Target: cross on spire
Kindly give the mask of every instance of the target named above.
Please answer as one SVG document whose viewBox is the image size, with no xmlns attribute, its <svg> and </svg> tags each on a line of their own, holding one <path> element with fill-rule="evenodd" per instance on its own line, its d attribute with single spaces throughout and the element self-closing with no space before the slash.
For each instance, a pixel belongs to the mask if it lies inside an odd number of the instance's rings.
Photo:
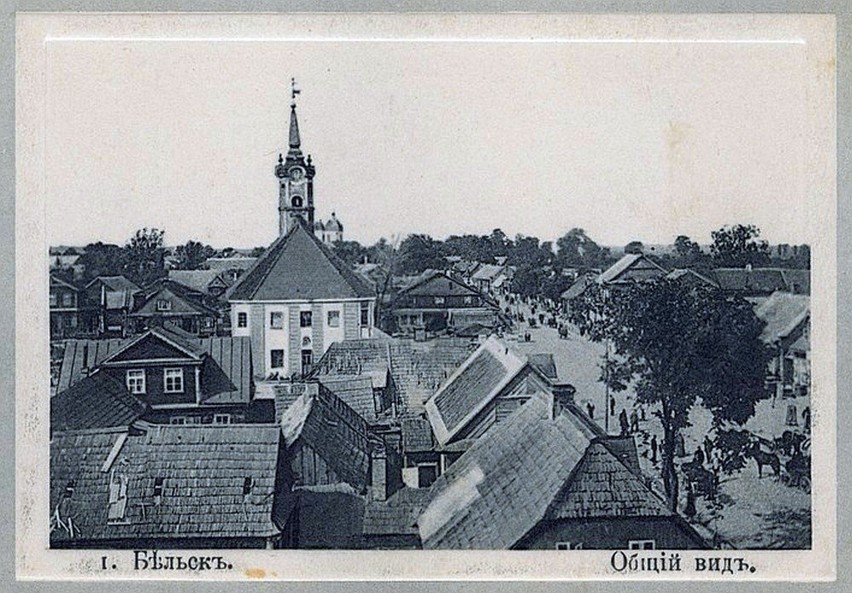
<svg viewBox="0 0 852 593">
<path fill-rule="evenodd" d="M 298 88 L 296 84 L 295 78 L 291 78 L 291 106 L 295 106 L 295 101 L 296 95 L 301 93 L 301 89 Z"/>
</svg>

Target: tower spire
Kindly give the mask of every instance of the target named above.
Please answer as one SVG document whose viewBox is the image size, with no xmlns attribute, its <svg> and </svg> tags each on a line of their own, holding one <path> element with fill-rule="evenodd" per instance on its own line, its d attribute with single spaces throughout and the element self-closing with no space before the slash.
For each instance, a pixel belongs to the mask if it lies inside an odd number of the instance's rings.
<svg viewBox="0 0 852 593">
<path fill-rule="evenodd" d="M 300 149 L 300 137 L 297 117 L 296 112 L 296 103 L 295 99 L 297 94 L 300 94 L 301 90 L 297 88 L 295 78 L 291 78 L 291 104 L 289 136 L 289 145 L 291 149 Z"/>
</svg>

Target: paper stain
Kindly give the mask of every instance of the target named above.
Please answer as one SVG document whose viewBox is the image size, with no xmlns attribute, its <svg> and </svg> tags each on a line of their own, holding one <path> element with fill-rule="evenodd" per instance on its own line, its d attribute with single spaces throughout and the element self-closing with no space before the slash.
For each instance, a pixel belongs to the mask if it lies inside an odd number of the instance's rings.
<svg viewBox="0 0 852 593">
<path fill-rule="evenodd" d="M 245 574 L 248 578 L 252 578 L 261 579 L 266 577 L 266 570 L 259 568 L 249 568 L 245 570 Z"/>
<path fill-rule="evenodd" d="M 673 121 L 669 121 L 667 132 L 667 143 L 670 151 L 676 150 L 682 143 L 691 129 L 690 125 L 684 122 Z"/>
</svg>

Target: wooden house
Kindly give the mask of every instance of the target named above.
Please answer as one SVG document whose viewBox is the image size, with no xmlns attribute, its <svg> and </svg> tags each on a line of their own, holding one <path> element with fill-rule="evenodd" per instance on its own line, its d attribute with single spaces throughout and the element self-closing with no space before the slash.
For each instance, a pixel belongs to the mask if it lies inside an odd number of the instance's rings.
<svg viewBox="0 0 852 593">
<path fill-rule="evenodd" d="M 98 328 L 87 322 L 86 312 L 89 308 L 84 294 L 80 288 L 56 275 L 51 274 L 49 281 L 49 302 L 50 336 L 51 340 L 57 340 L 89 335 L 93 335 Z"/>
<path fill-rule="evenodd" d="M 397 329 L 403 334 L 417 337 L 434 335 L 455 329 L 461 329 L 475 322 L 495 328 L 499 323 L 499 305 L 479 290 L 466 284 L 457 277 L 440 271 L 435 271 L 423 276 L 400 292 L 392 304 L 392 312 Z"/>
<path fill-rule="evenodd" d="M 545 397 L 534 397 L 502 423 L 477 441 L 438 479 L 429 491 L 430 497 L 415 520 L 424 549 L 542 549 L 559 550 L 582 549 L 678 549 L 707 548 L 706 544 L 686 521 L 669 509 L 662 498 L 647 487 L 638 470 L 635 447 L 632 443 L 615 443 L 569 401 L 563 404 Z"/>
<path fill-rule="evenodd" d="M 255 402 L 253 397 L 252 358 L 249 341 L 245 338 L 220 337 L 188 338 L 163 328 L 154 328 L 135 338 L 99 340 L 73 340 L 67 344 L 60 372 L 56 400 L 65 391 L 97 373 L 111 379 L 149 407 L 143 419 L 154 423 L 191 424 L 219 424 L 272 421 L 272 407 L 270 402 Z"/>
<path fill-rule="evenodd" d="M 174 281 L 165 278 L 157 281 L 136 294 L 133 310 L 129 315 L 137 334 L 149 328 L 172 324 L 187 333 L 204 337 L 216 335 L 219 312 L 205 303 L 204 294 Z"/>
<path fill-rule="evenodd" d="M 123 276 L 99 276 L 88 283 L 83 290 L 88 302 L 94 305 L 90 312 L 93 317 L 90 323 L 97 326 L 97 334 L 101 337 L 125 337 L 133 333 L 133 328 L 129 316 L 133 309 L 135 296 L 141 289 L 134 283 Z"/>
</svg>

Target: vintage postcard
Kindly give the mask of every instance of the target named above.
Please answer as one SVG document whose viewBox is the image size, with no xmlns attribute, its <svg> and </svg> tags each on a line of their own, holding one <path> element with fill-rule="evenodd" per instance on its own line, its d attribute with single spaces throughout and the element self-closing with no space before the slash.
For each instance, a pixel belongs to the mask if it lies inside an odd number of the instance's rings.
<svg viewBox="0 0 852 593">
<path fill-rule="evenodd" d="M 22 579 L 341 580 L 831 580 L 835 577 L 836 221 L 835 21 L 832 15 L 62 14 L 31 14 L 17 18 L 17 420 L 17 576 Z"/>
</svg>

